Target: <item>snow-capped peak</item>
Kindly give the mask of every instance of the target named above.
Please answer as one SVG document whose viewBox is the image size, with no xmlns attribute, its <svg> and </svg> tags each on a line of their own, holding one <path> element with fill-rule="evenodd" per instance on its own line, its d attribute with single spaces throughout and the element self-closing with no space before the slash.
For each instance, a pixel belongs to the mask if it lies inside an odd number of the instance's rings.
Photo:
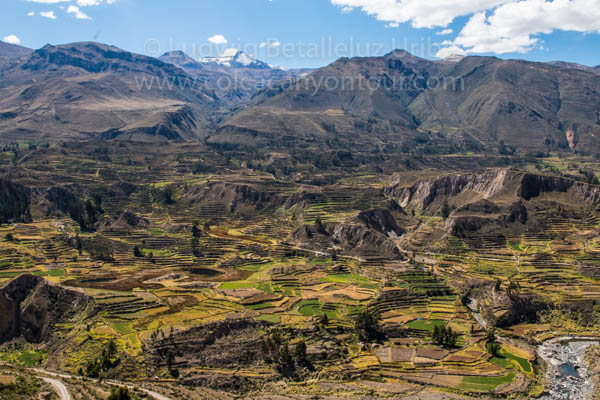
<svg viewBox="0 0 600 400">
<path fill-rule="evenodd" d="M 266 63 L 259 61 L 240 50 L 233 48 L 225 49 L 218 57 L 208 57 L 200 58 L 198 61 L 202 63 L 211 63 L 233 68 L 242 68 L 265 69 L 273 69 L 273 67 Z"/>
</svg>

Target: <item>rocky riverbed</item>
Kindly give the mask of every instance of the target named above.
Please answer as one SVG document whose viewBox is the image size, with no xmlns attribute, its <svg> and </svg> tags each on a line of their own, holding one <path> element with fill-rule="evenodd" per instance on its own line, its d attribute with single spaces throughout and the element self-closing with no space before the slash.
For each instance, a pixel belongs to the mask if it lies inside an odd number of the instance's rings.
<svg viewBox="0 0 600 400">
<path fill-rule="evenodd" d="M 585 360 L 586 351 L 593 345 L 599 345 L 600 341 L 596 338 L 563 337 L 547 341 L 538 347 L 538 355 L 548 364 L 547 377 L 547 390 L 548 394 L 542 397 L 543 400 L 593 400 L 594 392 L 594 385 L 588 373 L 588 366 Z"/>
</svg>

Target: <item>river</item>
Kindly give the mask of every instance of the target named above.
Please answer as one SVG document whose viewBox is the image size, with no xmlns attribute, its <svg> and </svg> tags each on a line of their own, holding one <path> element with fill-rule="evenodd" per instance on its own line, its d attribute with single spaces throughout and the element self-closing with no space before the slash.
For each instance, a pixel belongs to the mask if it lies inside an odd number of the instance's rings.
<svg viewBox="0 0 600 400">
<path fill-rule="evenodd" d="M 546 378 L 548 383 L 546 390 L 548 394 L 541 397 L 540 400 L 594 400 L 594 384 L 588 373 L 588 366 L 585 360 L 586 353 L 590 346 L 600 345 L 600 339 L 596 337 L 565 336 L 548 340 L 538 346 L 537 351 L 538 355 L 548 366 Z M 477 299 L 470 299 L 468 306 L 477 322 L 486 330 L 487 324 L 479 312 Z M 501 342 L 505 338 L 499 337 Z"/>
<path fill-rule="evenodd" d="M 549 340 L 538 347 L 538 355 L 545 361 L 548 366 L 546 379 L 547 378 L 548 385 L 546 389 L 548 394 L 540 398 L 544 400 L 594 400 L 594 385 L 588 373 L 588 366 L 585 360 L 585 355 L 590 346 L 596 345 L 600 345 L 599 338 L 566 336 Z"/>
</svg>

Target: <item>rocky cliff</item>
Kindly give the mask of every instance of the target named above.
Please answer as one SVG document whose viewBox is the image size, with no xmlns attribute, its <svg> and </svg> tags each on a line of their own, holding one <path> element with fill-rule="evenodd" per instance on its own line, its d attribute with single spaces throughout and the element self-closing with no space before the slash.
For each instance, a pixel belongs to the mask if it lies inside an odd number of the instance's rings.
<svg viewBox="0 0 600 400">
<path fill-rule="evenodd" d="M 50 340 L 57 324 L 71 322 L 93 313 L 94 307 L 94 300 L 81 293 L 53 285 L 42 278 L 31 275 L 22 275 L 5 285 L 0 291 L 0 344 L 20 337 L 31 343 L 40 343 Z"/>
</svg>

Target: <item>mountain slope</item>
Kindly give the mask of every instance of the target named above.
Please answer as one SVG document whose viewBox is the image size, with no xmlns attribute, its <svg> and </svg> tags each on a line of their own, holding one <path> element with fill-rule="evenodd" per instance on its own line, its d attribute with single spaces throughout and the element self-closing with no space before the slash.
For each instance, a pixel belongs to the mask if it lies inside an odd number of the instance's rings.
<svg viewBox="0 0 600 400">
<path fill-rule="evenodd" d="M 395 51 L 383 57 L 341 59 L 296 82 L 268 89 L 257 95 L 250 105 L 236 113 L 223 123 L 220 130 L 211 140 L 216 141 L 228 141 L 234 136 L 241 137 L 244 131 L 255 131 L 277 135 L 305 134 L 307 129 L 327 134 L 314 128 L 326 119 L 332 133 L 341 131 L 358 136 L 370 134 L 376 138 L 381 138 L 381 134 L 374 133 L 373 126 L 396 125 L 387 131 L 392 138 L 400 131 L 418 131 L 425 134 L 420 140 L 432 140 L 436 135 L 460 146 L 486 149 L 495 152 L 500 147 L 512 146 L 522 153 L 566 149 L 600 152 L 600 76 L 589 72 L 546 64 L 514 60 L 502 60 L 491 57 L 467 57 L 435 62 L 418 58 L 403 51 Z M 291 119 L 300 120 L 297 133 L 286 127 Z"/>
<path fill-rule="evenodd" d="M 5 70 L 0 79 L 0 131 L 6 137 L 28 137 L 37 139 L 119 137 L 123 134 L 130 139 L 133 132 L 137 140 L 187 139 L 205 135 L 209 119 L 220 105 L 214 93 L 195 81 L 181 69 L 153 58 L 130 53 L 112 46 L 95 43 L 75 43 L 58 46 L 48 45 L 34 52 L 26 59 L 9 69 Z M 180 127 L 181 112 L 192 122 Z"/>
<path fill-rule="evenodd" d="M 28 56 L 32 53 L 33 50 L 22 46 L 7 43 L 0 41 L 0 75 L 2 70 L 10 66 L 18 61 L 18 60 Z"/>
</svg>

